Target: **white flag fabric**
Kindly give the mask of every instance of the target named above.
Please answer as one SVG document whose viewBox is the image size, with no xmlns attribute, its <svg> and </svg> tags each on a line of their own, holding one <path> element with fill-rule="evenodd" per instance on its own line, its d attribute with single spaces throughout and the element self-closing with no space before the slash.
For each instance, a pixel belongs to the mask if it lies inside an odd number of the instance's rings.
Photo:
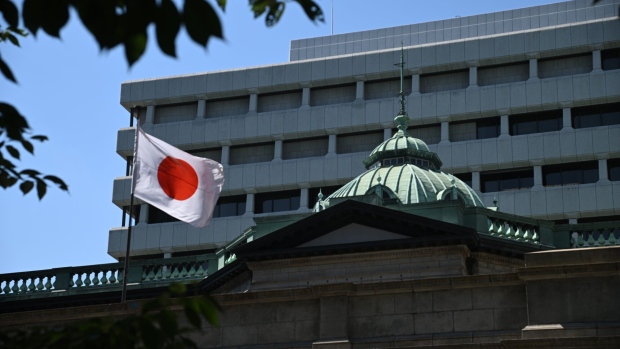
<svg viewBox="0 0 620 349">
<path fill-rule="evenodd" d="M 193 156 L 159 139 L 148 135 L 138 127 L 137 135 L 135 160 L 133 174 L 133 191 L 135 196 L 165 212 L 171 216 L 199 228 L 207 226 L 210 220 L 224 182 L 223 168 L 221 164 L 212 160 Z"/>
</svg>

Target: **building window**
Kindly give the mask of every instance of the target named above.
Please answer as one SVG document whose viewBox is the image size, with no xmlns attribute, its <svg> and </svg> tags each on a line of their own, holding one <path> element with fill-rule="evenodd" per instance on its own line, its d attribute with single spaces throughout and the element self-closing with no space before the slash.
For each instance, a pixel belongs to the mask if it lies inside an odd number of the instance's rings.
<svg viewBox="0 0 620 349">
<path fill-rule="evenodd" d="M 338 185 L 336 186 L 328 186 L 312 188 L 308 189 L 308 208 L 312 208 L 318 200 L 318 195 L 320 191 L 323 195 L 323 200 L 325 200 L 328 196 L 332 194 L 336 191 L 342 187 Z"/>
<path fill-rule="evenodd" d="M 607 159 L 608 175 L 608 179 L 611 181 L 620 181 L 620 159 L 609 159 L 608 161 Z"/>
<path fill-rule="evenodd" d="M 459 179 L 464 183 L 471 188 L 472 186 L 472 173 L 461 173 L 457 174 L 454 174 L 455 177 Z"/>
<path fill-rule="evenodd" d="M 540 112 L 523 114 L 511 115 L 509 119 L 510 129 L 510 134 L 514 136 L 519 135 L 557 131 L 561 130 L 563 123 L 563 114 L 562 110 L 553 110 L 555 111 Z"/>
<path fill-rule="evenodd" d="M 533 176 L 533 169 L 531 168 L 521 170 L 501 172 L 483 173 L 480 174 L 481 190 L 483 193 L 532 188 L 534 183 Z"/>
<path fill-rule="evenodd" d="M 164 223 L 173 222 L 178 222 L 179 220 L 178 219 L 171 216 L 159 209 L 151 205 L 149 205 L 148 212 L 148 218 L 147 223 L 150 224 Z"/>
<path fill-rule="evenodd" d="M 225 217 L 236 216 L 240 216 L 244 214 L 246 210 L 246 195 L 238 195 L 236 196 L 228 196 L 219 198 L 213 212 L 213 218 Z"/>
<path fill-rule="evenodd" d="M 329 139 L 327 135 L 323 137 L 309 138 L 283 141 L 282 148 L 282 159 L 285 160 L 324 156 L 327 154 L 328 150 Z"/>
<path fill-rule="evenodd" d="M 543 186 L 554 186 L 578 184 L 585 184 L 597 182 L 599 178 L 598 167 L 598 161 L 590 161 L 586 162 L 582 162 L 542 166 L 543 178 Z"/>
<path fill-rule="evenodd" d="M 615 103 L 613 104 L 606 104 L 582 107 L 574 108 L 571 111 L 573 128 L 583 128 L 614 125 L 620 124 L 620 103 Z"/>
<path fill-rule="evenodd" d="M 496 117 L 491 118 L 483 119 L 476 121 L 476 135 L 477 139 L 497 138 L 500 134 L 500 118 Z"/>
<path fill-rule="evenodd" d="M 602 70 L 609 70 L 620 69 L 620 48 L 611 49 L 603 50 L 601 52 Z"/>
<path fill-rule="evenodd" d="M 255 194 L 255 208 L 254 212 L 258 214 L 261 213 L 266 213 L 288 211 L 297 210 L 300 206 L 300 190 L 288 190 L 290 191 L 270 192 Z"/>
<path fill-rule="evenodd" d="M 357 133 L 341 134 L 338 135 L 336 141 L 337 154 L 343 154 L 361 152 L 368 152 L 373 150 L 377 145 L 384 141 L 384 133 L 382 129 L 378 131 L 374 131 Z"/>
</svg>

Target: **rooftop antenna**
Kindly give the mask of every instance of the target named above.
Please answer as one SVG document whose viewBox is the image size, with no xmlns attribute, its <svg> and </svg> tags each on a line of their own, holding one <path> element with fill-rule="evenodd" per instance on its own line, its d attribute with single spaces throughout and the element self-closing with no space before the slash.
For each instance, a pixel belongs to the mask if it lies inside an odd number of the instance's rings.
<svg viewBox="0 0 620 349">
<path fill-rule="evenodd" d="M 405 101 L 404 86 L 404 64 L 405 66 L 404 57 L 404 51 L 403 44 L 401 41 L 401 47 L 400 64 L 399 63 L 400 70 L 400 93 L 399 91 L 400 99 L 400 110 L 399 114 L 402 115 L 406 115 Z"/>
<path fill-rule="evenodd" d="M 332 0 L 331 5 L 331 35 L 334 35 L 334 29 L 333 31 L 334 25 L 334 13 L 333 0 Z"/>
</svg>

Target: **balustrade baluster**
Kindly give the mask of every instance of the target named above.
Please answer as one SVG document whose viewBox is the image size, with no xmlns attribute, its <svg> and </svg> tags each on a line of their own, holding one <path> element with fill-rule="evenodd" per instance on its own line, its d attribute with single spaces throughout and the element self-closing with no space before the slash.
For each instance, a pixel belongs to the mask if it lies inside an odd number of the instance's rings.
<svg viewBox="0 0 620 349">
<path fill-rule="evenodd" d="M 162 267 L 160 266 L 155 267 L 157 268 L 157 272 L 155 276 L 156 281 L 157 280 L 161 280 L 163 276 L 162 271 Z"/>
<path fill-rule="evenodd" d="M 617 244 L 617 240 L 615 236 L 616 229 L 614 228 L 613 228 L 609 230 L 609 236 L 608 241 L 610 245 L 614 245 Z"/>
<path fill-rule="evenodd" d="M 200 262 L 198 270 L 196 272 L 196 276 L 204 276 L 205 274 L 205 270 L 204 270 L 202 265 L 204 264 L 201 262 Z"/>
<path fill-rule="evenodd" d="M 173 265 L 172 268 L 173 268 L 173 272 L 172 272 L 171 276 L 173 279 L 177 279 L 178 278 L 180 273 L 179 272 L 178 267 L 179 269 L 179 265 Z"/>
<path fill-rule="evenodd" d="M 148 275 L 148 279 L 146 280 L 150 281 L 154 281 L 156 277 L 156 275 L 154 271 L 155 268 L 158 268 L 156 267 L 152 267 L 151 266 L 150 271 Z"/>
<path fill-rule="evenodd" d="M 36 291 L 42 291 L 44 287 L 43 284 L 43 280 L 44 276 L 37 278 L 37 282 L 35 287 Z"/>
<path fill-rule="evenodd" d="M 182 269 L 180 274 L 181 278 L 183 278 L 187 277 L 188 273 L 187 269 L 186 268 L 186 264 L 182 264 Z"/>
<path fill-rule="evenodd" d="M 99 271 L 95 271 L 94 273 L 94 277 L 92 281 L 93 285 L 93 286 L 97 286 L 101 283 L 100 282 L 99 276 L 98 278 L 100 272 Z"/>
<path fill-rule="evenodd" d="M 587 232 L 589 236 L 587 240 L 587 245 L 585 246 L 594 246 L 596 242 L 594 239 L 594 231 L 591 231 Z"/>
<path fill-rule="evenodd" d="M 22 283 L 19 289 L 21 293 L 26 293 L 28 291 L 27 284 L 27 278 L 24 278 L 22 281 Z"/>
<path fill-rule="evenodd" d="M 76 287 L 80 287 L 83 286 L 82 275 L 82 273 L 77 273 L 77 281 L 75 283 Z"/>
<path fill-rule="evenodd" d="M 90 286 L 92 284 L 91 279 L 91 272 L 86 272 L 85 275 L 84 285 L 86 286 Z"/>
<path fill-rule="evenodd" d="M 52 289 L 52 284 L 51 280 L 53 276 L 54 275 L 48 275 L 47 278 L 47 280 L 45 284 L 45 290 L 47 290 L 48 291 Z"/>
<path fill-rule="evenodd" d="M 193 262 L 191 263 L 191 267 L 188 273 L 189 278 L 190 277 L 194 277 L 196 273 L 195 264 L 197 263 Z"/>
<path fill-rule="evenodd" d="M 171 277 L 171 268 L 173 268 L 173 265 L 165 265 L 164 268 L 165 268 L 165 272 L 164 273 L 165 279 L 170 279 Z"/>
<path fill-rule="evenodd" d="M 115 276 L 116 270 L 112 269 L 113 270 L 110 270 L 111 275 L 110 273 L 109 283 L 112 284 L 116 283 L 116 279 Z"/>
<path fill-rule="evenodd" d="M 11 290 L 10 286 L 11 280 L 7 279 L 6 282 L 4 289 L 3 287 L 4 294 L 8 294 L 12 291 Z"/>
</svg>

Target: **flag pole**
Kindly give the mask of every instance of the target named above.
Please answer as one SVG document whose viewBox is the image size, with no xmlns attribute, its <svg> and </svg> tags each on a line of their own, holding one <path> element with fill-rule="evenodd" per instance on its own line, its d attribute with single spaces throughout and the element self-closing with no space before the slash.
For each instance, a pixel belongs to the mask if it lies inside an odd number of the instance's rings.
<svg viewBox="0 0 620 349">
<path fill-rule="evenodd" d="M 129 216 L 129 221 L 125 256 L 123 274 L 123 282 L 121 298 L 121 303 L 125 303 L 126 301 L 127 282 L 128 278 L 129 260 L 131 244 L 132 228 L 132 217 L 134 202 L 134 196 L 135 178 L 134 174 L 135 170 L 135 164 L 137 156 L 138 148 L 139 117 L 139 113 L 136 113 L 136 125 L 134 143 L 134 155 L 132 161 L 133 162 L 131 174 L 132 176 L 132 181 L 130 201 Z M 137 108 L 135 106 L 129 110 L 133 117 L 134 113 Z"/>
</svg>

